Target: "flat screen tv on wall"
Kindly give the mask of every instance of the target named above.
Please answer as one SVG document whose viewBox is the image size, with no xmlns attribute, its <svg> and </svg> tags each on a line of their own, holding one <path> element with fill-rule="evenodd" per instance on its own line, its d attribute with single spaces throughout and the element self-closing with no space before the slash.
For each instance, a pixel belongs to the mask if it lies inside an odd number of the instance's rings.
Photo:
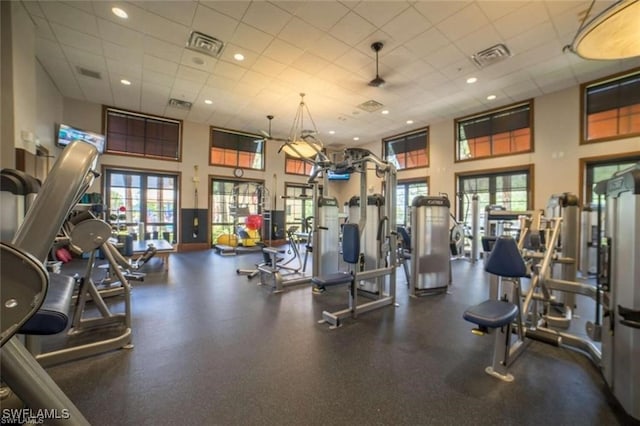
<svg viewBox="0 0 640 426">
<path fill-rule="evenodd" d="M 100 153 L 104 153 L 105 140 L 105 136 L 75 128 L 61 123 L 58 127 L 57 138 L 57 145 L 64 148 L 67 145 L 73 141 L 78 140 L 94 145 Z"/>
</svg>

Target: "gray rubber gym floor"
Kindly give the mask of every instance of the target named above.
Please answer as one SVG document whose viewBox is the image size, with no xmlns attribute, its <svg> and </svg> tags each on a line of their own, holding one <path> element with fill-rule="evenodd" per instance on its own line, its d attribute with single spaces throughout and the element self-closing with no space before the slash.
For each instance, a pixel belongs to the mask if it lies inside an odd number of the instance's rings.
<svg viewBox="0 0 640 426">
<path fill-rule="evenodd" d="M 168 273 L 153 259 L 145 282 L 134 284 L 133 300 L 135 349 L 118 351 L 50 368 L 49 373 L 94 425 L 310 425 L 319 424 L 354 425 L 466 425 L 604 425 L 629 424 L 630 419 L 617 407 L 597 369 L 580 353 L 533 342 L 511 369 L 516 381 L 505 384 L 483 373 L 492 355 L 493 336 L 477 337 L 470 333 L 472 326 L 461 318 L 467 306 L 487 299 L 489 287 L 480 262 L 474 265 L 464 261 L 454 261 L 451 293 L 417 299 L 409 299 L 402 270 L 398 269 L 398 307 L 369 312 L 335 330 L 316 323 L 323 310 L 337 310 L 346 304 L 346 289 L 337 287 L 322 295 L 312 295 L 309 286 L 291 288 L 283 294 L 274 294 L 235 272 L 238 267 L 249 267 L 260 258 L 256 254 L 222 258 L 212 251 L 172 254 Z M 592 313 L 579 311 L 585 318 Z"/>
</svg>

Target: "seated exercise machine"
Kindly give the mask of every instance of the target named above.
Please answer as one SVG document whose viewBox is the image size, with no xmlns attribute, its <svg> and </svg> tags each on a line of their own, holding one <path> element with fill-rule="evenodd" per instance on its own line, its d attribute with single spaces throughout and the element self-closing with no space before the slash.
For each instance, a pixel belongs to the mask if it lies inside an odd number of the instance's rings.
<svg viewBox="0 0 640 426">
<path fill-rule="evenodd" d="M 303 273 L 302 268 L 303 268 L 302 259 L 299 250 L 299 241 L 296 235 L 298 228 L 296 225 L 288 228 L 287 232 L 288 250 L 293 256 L 286 260 L 278 256 L 286 253 L 285 251 L 274 247 L 263 247 L 264 263 L 258 264 L 258 269 L 260 277 L 260 281 L 259 285 L 268 286 L 276 293 L 284 291 L 284 287 L 303 284 L 310 282 L 311 277 Z"/>
<path fill-rule="evenodd" d="M 47 424 L 58 425 L 89 425 L 88 421 L 56 384 L 15 335 L 40 313 L 43 304 L 52 310 L 41 313 L 50 319 L 32 323 L 33 332 L 51 332 L 44 327 L 57 317 L 66 326 L 69 305 L 74 288 L 73 280 L 63 279 L 60 293 L 54 295 L 48 287 L 55 285 L 42 263 L 46 258 L 57 234 L 73 206 L 90 186 L 96 175 L 98 152 L 92 145 L 82 142 L 71 142 L 60 155 L 23 221 L 10 243 L 0 242 L 1 255 L 0 304 L 1 331 L 0 366 L 2 379 L 30 410 L 53 413 L 52 417 L 46 419 Z"/>
</svg>

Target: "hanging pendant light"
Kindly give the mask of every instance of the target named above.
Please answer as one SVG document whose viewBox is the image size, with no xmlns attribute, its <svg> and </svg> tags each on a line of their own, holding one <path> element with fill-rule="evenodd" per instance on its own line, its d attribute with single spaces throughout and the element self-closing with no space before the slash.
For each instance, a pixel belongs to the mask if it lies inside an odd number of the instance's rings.
<svg viewBox="0 0 640 426">
<path fill-rule="evenodd" d="M 629 58 L 640 55 L 640 0 L 621 0 L 606 9 L 586 24 L 581 25 L 570 47 L 572 51 L 585 59 L 612 60 Z"/>
<path fill-rule="evenodd" d="M 308 108 L 304 101 L 305 93 L 300 93 L 301 99 L 291 129 L 288 140 L 281 146 L 279 151 L 283 151 L 288 155 L 295 158 L 306 159 L 312 159 L 322 153 L 323 145 L 317 136 L 318 132 L 315 124 L 312 118 Z M 304 129 L 304 120 L 305 111 L 314 129 Z"/>
</svg>

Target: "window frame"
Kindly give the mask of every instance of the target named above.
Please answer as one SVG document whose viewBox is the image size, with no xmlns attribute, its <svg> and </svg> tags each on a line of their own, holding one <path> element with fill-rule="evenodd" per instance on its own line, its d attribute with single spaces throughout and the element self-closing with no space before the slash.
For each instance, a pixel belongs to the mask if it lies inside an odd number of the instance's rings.
<svg viewBox="0 0 640 426">
<path fill-rule="evenodd" d="M 398 226 L 402 226 L 398 219 L 399 213 L 401 209 L 405 209 L 404 213 L 405 223 L 407 223 L 407 218 L 410 217 L 410 213 L 412 200 L 407 200 L 405 195 L 405 205 L 401 206 L 397 199 L 398 194 L 399 192 L 398 187 L 403 187 L 406 189 L 410 186 L 416 184 L 426 184 L 427 193 L 424 195 L 430 195 L 430 182 L 429 176 L 422 178 L 412 178 L 408 179 L 398 180 L 396 185 L 397 187 L 395 192 L 396 194 L 396 222 Z"/>
<path fill-rule="evenodd" d="M 209 128 L 209 138 L 208 161 L 209 166 L 232 168 L 230 169 L 240 168 L 248 170 L 265 171 L 266 158 L 267 152 L 267 144 L 263 136 L 221 127 L 211 126 Z M 248 167 L 240 164 L 239 159 L 240 152 L 250 152 L 248 151 L 234 150 L 236 153 L 236 160 L 235 165 L 221 164 L 212 162 L 212 152 L 214 140 L 214 131 L 237 135 L 252 138 L 256 140 L 263 139 L 261 151 L 259 153 L 261 156 L 261 164 L 260 168 L 252 167 Z"/>
<path fill-rule="evenodd" d="M 105 105 L 103 105 L 102 122 L 102 130 L 106 137 L 104 154 L 122 156 L 168 161 L 181 162 L 182 160 L 183 138 L 183 121 L 181 120 L 158 116 Z M 113 151 L 109 149 L 108 121 L 109 111 L 129 116 L 139 117 L 147 120 L 162 121 L 177 124 L 178 126 L 178 142 L 177 158 L 148 154 L 146 152 L 146 146 L 144 154 L 119 151 Z"/>
<path fill-rule="evenodd" d="M 313 169 L 313 163 L 299 158 L 295 158 L 285 153 L 285 157 L 284 170 L 285 174 L 296 176 L 304 176 L 309 177 Z M 288 169 L 288 164 L 291 162 L 302 163 L 304 168 L 305 172 L 309 169 L 308 173 L 295 173 L 287 171 Z"/>
<path fill-rule="evenodd" d="M 605 166 L 628 161 L 630 162 L 636 160 L 640 161 L 640 151 L 631 151 L 633 152 L 620 153 L 608 155 L 589 157 L 580 158 L 579 163 L 579 171 L 580 199 L 584 207 L 595 202 L 596 200 L 591 199 L 592 193 L 588 190 L 587 186 L 589 182 L 588 173 L 588 168 L 592 166 Z"/>
<path fill-rule="evenodd" d="M 390 136 L 382 139 L 382 156 L 384 160 L 391 162 L 387 156 L 388 148 L 388 144 L 402 138 L 406 138 L 410 136 L 425 132 L 426 141 L 424 149 L 425 151 L 426 164 L 412 167 L 397 167 L 397 171 L 413 170 L 430 167 L 430 127 L 426 126 L 421 128 Z M 407 151 L 404 152 L 406 158 Z"/>
<path fill-rule="evenodd" d="M 480 160 L 531 153 L 535 152 L 535 126 L 534 117 L 535 101 L 533 98 L 478 113 L 456 118 L 454 120 L 454 163 L 461 163 Z M 529 127 L 530 145 L 528 150 L 498 154 L 493 154 L 486 156 L 463 159 L 460 158 L 460 153 L 459 124 L 462 122 L 485 117 L 490 117 L 510 110 L 514 110 L 525 105 L 529 106 Z M 493 139 L 490 139 L 491 149 L 493 152 Z M 490 134 L 492 138 L 496 134 Z"/>
<path fill-rule="evenodd" d="M 464 192 L 460 185 L 461 181 L 460 178 L 477 177 L 485 177 L 489 176 L 494 177 L 520 173 L 528 173 L 527 203 L 526 210 L 532 210 L 535 198 L 535 165 L 531 163 L 517 166 L 498 168 L 476 170 L 454 173 L 454 188 L 456 188 L 456 194 L 460 194 Z M 462 222 L 465 218 L 463 217 L 465 209 L 464 203 L 461 197 L 457 196 L 455 206 L 455 217 L 458 222 Z M 479 206 L 481 217 L 484 213 L 484 206 Z M 484 223 L 481 219 L 479 223 Z"/>
<path fill-rule="evenodd" d="M 174 228 L 172 245 L 180 242 L 181 210 L 180 201 L 182 176 L 180 171 L 172 171 L 153 169 L 125 167 L 114 165 L 102 164 L 101 171 L 102 180 L 101 184 L 102 188 L 102 195 L 104 202 L 107 207 L 113 207 L 108 205 L 110 202 L 109 196 L 110 192 L 110 179 L 111 173 L 123 173 L 144 176 L 145 179 L 150 176 L 170 177 L 175 179 L 174 200 L 174 219 L 173 224 Z M 139 223 L 145 223 L 145 233 L 147 226 L 165 226 L 163 225 L 150 225 L 146 220 L 146 207 L 142 206 L 142 198 L 141 201 L 140 217 L 141 221 L 137 224 L 127 225 L 128 226 L 139 226 Z M 144 240 L 143 236 L 139 236 L 139 240 Z M 141 183 L 141 190 L 144 188 Z M 145 221 L 142 221 L 143 217 Z"/>
<path fill-rule="evenodd" d="M 587 100 L 587 90 L 594 87 L 601 86 L 619 81 L 627 77 L 634 76 L 640 78 L 640 66 L 629 70 L 581 84 L 580 89 L 580 145 L 586 145 L 595 143 L 606 142 L 615 140 L 631 138 L 640 136 L 640 131 L 626 134 L 620 134 L 598 138 L 591 139 L 587 139 L 588 135 L 588 128 L 587 109 L 588 105 Z"/>
</svg>

